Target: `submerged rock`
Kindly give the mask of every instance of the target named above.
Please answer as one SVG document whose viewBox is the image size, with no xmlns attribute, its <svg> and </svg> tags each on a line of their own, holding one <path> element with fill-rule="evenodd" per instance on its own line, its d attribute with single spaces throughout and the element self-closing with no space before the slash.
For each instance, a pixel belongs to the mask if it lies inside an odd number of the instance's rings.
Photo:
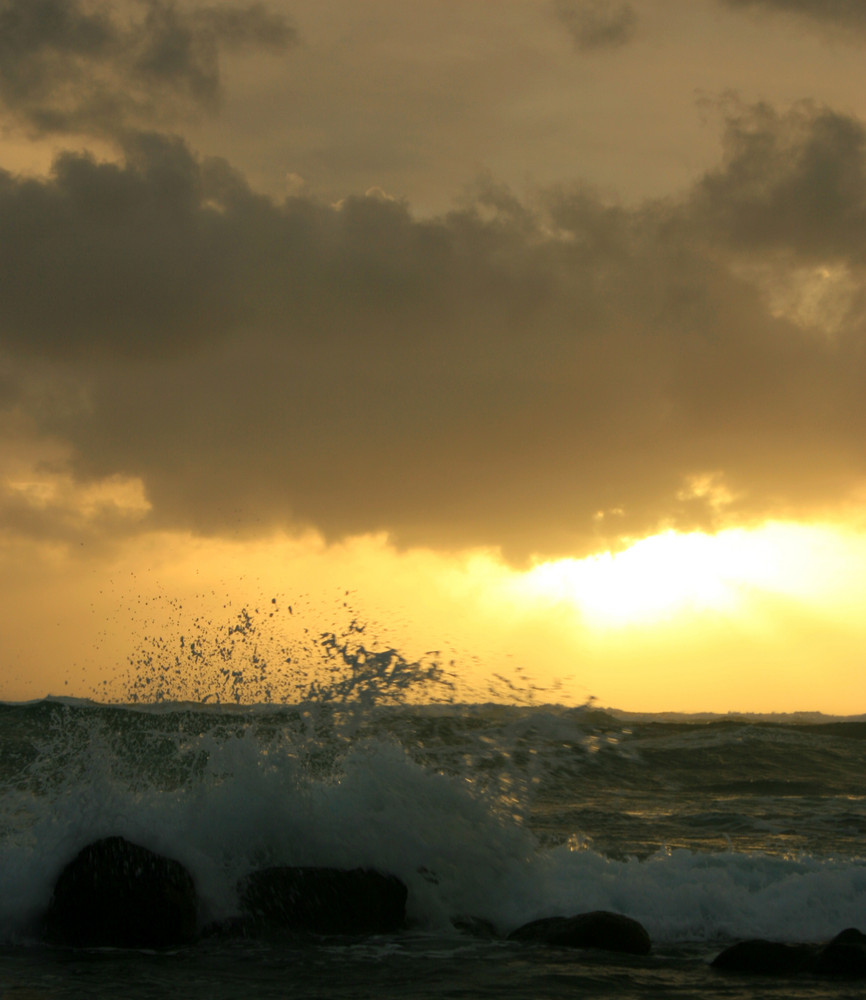
<svg viewBox="0 0 866 1000">
<path fill-rule="evenodd" d="M 557 947 L 592 948 L 641 955 L 649 953 L 651 949 L 651 940 L 646 930 L 638 921 L 623 915 L 607 911 L 594 911 L 569 917 L 558 916 L 536 920 L 519 927 L 509 935 L 509 940 L 535 942 Z"/>
<path fill-rule="evenodd" d="M 88 845 L 64 867 L 57 879 L 43 923 L 46 938 L 53 943 L 76 946 L 161 947 L 190 943 L 196 935 L 197 900 L 193 878 L 180 862 L 155 853 L 120 836 L 98 840 Z"/>
<path fill-rule="evenodd" d="M 773 975 L 797 973 L 809 970 L 814 965 L 815 950 L 812 946 L 787 944 L 759 939 L 754 939 L 740 942 L 725 949 L 712 961 L 711 967 L 725 971 L 761 975 Z"/>
<path fill-rule="evenodd" d="M 710 964 L 716 969 L 744 974 L 765 975 L 794 975 L 804 973 L 813 973 L 823 976 L 841 976 L 855 978 L 866 978 L 866 936 L 853 927 L 842 932 L 825 945 L 821 946 L 802 944 L 795 945 L 757 939 L 740 942 L 722 951 Z"/>
<path fill-rule="evenodd" d="M 859 978 L 866 978 L 866 936 L 856 928 L 847 928 L 820 949 L 815 965 L 816 971 L 823 975 L 841 976 Z"/>
<path fill-rule="evenodd" d="M 368 869 L 347 870 L 315 867 L 273 867 L 251 873 L 240 885 L 239 892 L 242 911 L 254 928 L 268 927 L 273 929 L 328 935 L 355 935 L 387 933 L 399 930 L 405 925 L 405 907 L 408 893 L 405 884 L 395 876 Z"/>
</svg>

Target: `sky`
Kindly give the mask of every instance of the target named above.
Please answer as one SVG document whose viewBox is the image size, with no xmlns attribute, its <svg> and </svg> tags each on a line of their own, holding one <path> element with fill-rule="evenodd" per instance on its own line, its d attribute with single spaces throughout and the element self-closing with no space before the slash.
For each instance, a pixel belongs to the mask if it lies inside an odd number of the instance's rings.
<svg viewBox="0 0 866 1000">
<path fill-rule="evenodd" d="M 866 713 L 866 251 L 866 7 L 858 0 L 244 0 L 0 0 L 0 697 L 290 697 L 330 634 L 446 668 L 455 698 L 599 704 L 633 711 Z M 230 691 L 215 664 L 231 642 L 237 677 Z"/>
</svg>

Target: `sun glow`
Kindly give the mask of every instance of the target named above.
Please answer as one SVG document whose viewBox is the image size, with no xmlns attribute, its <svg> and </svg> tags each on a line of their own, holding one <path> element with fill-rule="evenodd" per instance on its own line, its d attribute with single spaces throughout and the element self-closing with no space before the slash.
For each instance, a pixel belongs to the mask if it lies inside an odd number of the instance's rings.
<svg viewBox="0 0 866 1000">
<path fill-rule="evenodd" d="M 755 594 L 770 594 L 818 600 L 839 580 L 832 568 L 840 559 L 828 559 L 826 536 L 800 526 L 775 524 L 752 530 L 732 529 L 713 535 L 669 531 L 638 541 L 623 551 L 596 555 L 582 559 L 564 559 L 536 565 L 524 578 L 529 591 L 542 599 L 573 602 L 587 625 L 601 628 L 660 623 L 697 611 L 732 615 L 742 612 Z"/>
<path fill-rule="evenodd" d="M 100 699 L 124 697 L 125 688 L 104 689 L 147 635 L 176 640 L 206 622 L 218 631 L 243 608 L 270 613 L 272 598 L 295 614 L 275 618 L 275 643 L 294 629 L 314 635 L 340 628 L 354 616 L 369 626 L 367 641 L 399 650 L 411 661 L 437 649 L 459 679 L 457 698 L 468 701 L 527 699 L 575 704 L 596 696 L 600 704 L 635 711 L 823 711 L 847 715 L 866 706 L 866 623 L 866 531 L 844 526 L 776 523 L 749 530 L 729 530 L 713 535 L 667 533 L 641 540 L 622 552 L 548 562 L 525 572 L 507 564 L 493 549 L 459 554 L 398 549 L 384 536 L 365 536 L 330 544 L 318 536 L 273 535 L 261 540 L 206 539 L 178 533 L 141 533 L 95 561 L 89 546 L 64 546 L 49 538 L 38 547 L 0 542 L 0 558 L 8 583 L 0 595 L 0 634 L 4 668 L 1 697 L 14 701 L 42 697 L 46 691 Z"/>
</svg>

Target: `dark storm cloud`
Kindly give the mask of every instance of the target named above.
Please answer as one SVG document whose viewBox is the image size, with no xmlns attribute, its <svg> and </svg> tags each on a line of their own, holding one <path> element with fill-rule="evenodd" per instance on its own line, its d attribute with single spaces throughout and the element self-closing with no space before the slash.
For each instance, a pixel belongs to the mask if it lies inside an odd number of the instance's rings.
<svg viewBox="0 0 866 1000">
<path fill-rule="evenodd" d="M 720 169 L 708 173 L 696 187 L 693 204 L 695 220 L 710 227 L 715 235 L 744 250 L 790 252 L 807 259 L 830 261 L 844 259 L 861 263 L 864 259 L 863 233 L 866 222 L 866 129 L 861 121 L 805 102 L 782 115 L 767 105 L 745 108 L 734 105 L 726 125 L 724 162 Z"/>
<path fill-rule="evenodd" d="M 127 164 L 97 163 L 88 156 L 65 154 L 57 159 L 51 181 L 22 180 L 0 172 L 0 267 L 4 275 L 4 331 L 6 342 L 18 342 L 39 353 L 82 356 L 97 349 L 163 356 L 213 333 L 228 321 L 237 304 L 229 289 L 233 250 L 223 244 L 227 234 L 217 211 L 204 205 L 209 181 L 180 140 L 156 135 L 140 135 L 127 142 Z"/>
<path fill-rule="evenodd" d="M 621 0 L 554 0 L 554 11 L 556 16 L 569 32 L 577 49 L 581 51 L 589 51 L 618 47 L 630 41 L 634 34 L 638 18 L 632 5 Z"/>
<path fill-rule="evenodd" d="M 295 32 L 285 19 L 260 3 L 213 6 L 187 10 L 168 0 L 134 0 L 112 3 L 106 0 L 0 0 L 0 102 L 7 113 L 28 127 L 41 132 L 78 132 L 110 135 L 127 128 L 164 124 L 216 106 L 220 96 L 220 52 L 247 46 L 282 51 L 295 41 Z"/>
<path fill-rule="evenodd" d="M 721 0 L 729 7 L 764 12 L 796 15 L 822 26 L 866 32 L 866 5 L 860 0 Z"/>
<path fill-rule="evenodd" d="M 14 372 L 81 388 L 55 404 L 47 393 L 29 411 L 41 432 L 71 445 L 78 482 L 141 476 L 153 509 L 146 524 L 232 534 L 311 524 L 330 537 L 386 529 L 402 544 L 502 545 L 511 556 L 576 552 L 670 524 L 689 529 L 808 512 L 844 497 L 866 474 L 864 323 L 854 306 L 834 337 L 771 312 L 768 297 L 745 266 L 757 256 L 799 266 L 830 259 L 862 274 L 858 229 L 866 188 L 861 123 L 821 109 L 801 107 L 784 116 L 763 108 L 731 111 L 724 161 L 683 200 L 631 209 L 607 205 L 583 188 L 549 191 L 541 204 L 527 205 L 486 178 L 460 210 L 438 220 L 417 220 L 404 204 L 380 198 L 348 198 L 339 208 L 296 197 L 280 205 L 254 193 L 223 161 L 199 161 L 181 141 L 141 135 L 118 166 L 67 153 L 47 180 L 0 177 L 1 334 Z"/>
</svg>

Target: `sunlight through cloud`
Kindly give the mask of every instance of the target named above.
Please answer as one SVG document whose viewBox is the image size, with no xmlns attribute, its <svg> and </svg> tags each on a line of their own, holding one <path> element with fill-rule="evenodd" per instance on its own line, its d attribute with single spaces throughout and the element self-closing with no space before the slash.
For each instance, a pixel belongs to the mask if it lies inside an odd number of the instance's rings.
<svg viewBox="0 0 866 1000">
<path fill-rule="evenodd" d="M 604 552 L 581 560 L 567 559 L 542 563 L 526 574 L 525 583 L 530 592 L 545 599 L 572 602 L 588 625 L 599 628 L 667 621 L 688 612 L 709 611 L 731 615 L 741 610 L 747 597 L 758 591 L 817 599 L 830 582 L 818 567 L 826 566 L 828 539 L 821 540 L 815 529 L 779 524 L 756 530 L 732 529 L 714 535 L 669 531 L 640 540 L 619 553 Z"/>
</svg>

